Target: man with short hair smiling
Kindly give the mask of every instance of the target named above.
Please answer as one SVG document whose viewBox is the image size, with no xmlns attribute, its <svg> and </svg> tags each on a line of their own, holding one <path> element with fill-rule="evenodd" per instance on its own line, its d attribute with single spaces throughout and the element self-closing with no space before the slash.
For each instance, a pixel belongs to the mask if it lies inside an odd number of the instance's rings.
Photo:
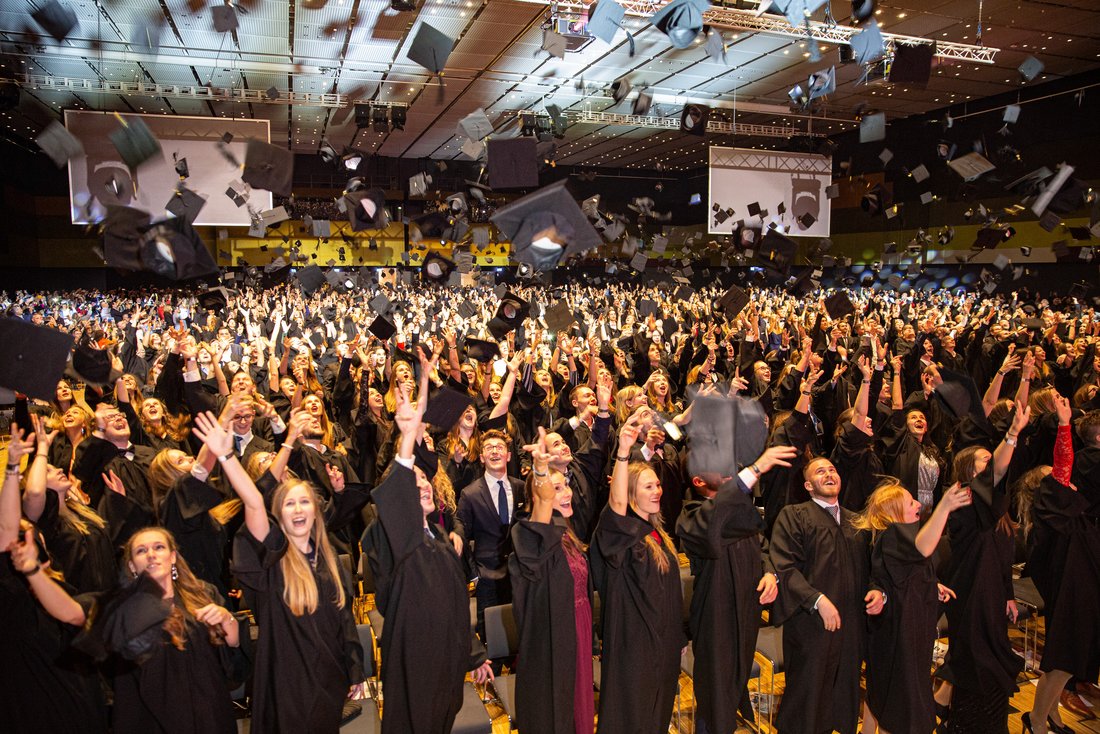
<svg viewBox="0 0 1100 734">
<path fill-rule="evenodd" d="M 482 631 L 484 608 L 509 602 L 511 598 L 507 564 L 507 557 L 510 551 L 510 528 L 518 512 L 522 512 L 524 507 L 524 486 L 522 480 L 506 475 L 511 457 L 510 437 L 500 430 L 489 430 L 482 435 L 480 457 L 486 473 L 462 489 L 457 507 L 457 518 L 464 528 L 467 541 L 471 543 L 476 572 L 479 578 L 476 589 L 478 628 Z"/>
<path fill-rule="evenodd" d="M 826 731 L 856 732 L 860 698 L 860 670 L 864 655 L 866 624 L 865 614 L 880 614 L 887 600 L 881 590 L 869 588 L 870 554 L 868 535 L 856 532 L 852 524 L 853 513 L 840 506 L 838 499 L 843 482 L 831 461 L 820 456 L 809 461 L 802 472 L 810 501 L 784 507 L 778 515 L 771 538 L 770 559 L 779 579 L 779 592 L 772 611 L 771 624 L 783 626 L 783 652 L 786 669 L 786 688 L 776 723 L 778 731 L 787 734 L 819 734 Z"/>
</svg>

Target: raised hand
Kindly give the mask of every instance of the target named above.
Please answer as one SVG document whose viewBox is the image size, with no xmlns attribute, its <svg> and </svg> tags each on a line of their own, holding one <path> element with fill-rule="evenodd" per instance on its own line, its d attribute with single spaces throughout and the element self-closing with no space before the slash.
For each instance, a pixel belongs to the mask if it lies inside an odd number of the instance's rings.
<svg viewBox="0 0 1100 734">
<path fill-rule="evenodd" d="M 952 512 L 957 509 L 972 504 L 972 497 L 971 492 L 968 488 L 964 488 L 957 482 L 944 492 L 939 504 L 948 512 Z"/>
<path fill-rule="evenodd" d="M 40 416 L 32 415 L 31 417 L 34 430 L 33 436 L 37 438 L 37 454 L 46 455 L 55 438 L 60 434 L 58 430 L 47 431 L 46 420 Z"/>
<path fill-rule="evenodd" d="M 11 423 L 11 441 L 8 447 L 8 456 L 7 463 L 10 465 L 15 465 L 19 463 L 23 456 L 29 455 L 36 447 L 36 434 L 33 432 L 27 434 L 14 423 Z"/>
<path fill-rule="evenodd" d="M 212 413 L 208 411 L 195 415 L 193 433 L 217 456 L 224 456 L 233 452 L 233 439 L 229 432 L 217 421 Z"/>
<path fill-rule="evenodd" d="M 126 487 L 122 481 L 113 470 L 101 475 L 105 485 L 108 489 L 122 496 L 127 496 Z"/>
<path fill-rule="evenodd" d="M 1012 423 L 1008 432 L 1013 435 L 1017 435 L 1028 425 L 1031 414 L 1030 408 L 1027 404 L 1017 401 Z"/>
<path fill-rule="evenodd" d="M 1070 425 L 1072 414 L 1072 408 L 1068 399 L 1060 395 L 1056 394 L 1053 400 L 1055 407 L 1055 412 L 1057 416 L 1059 425 L 1064 426 Z"/>
<path fill-rule="evenodd" d="M 326 472 L 333 490 L 336 493 L 342 493 L 345 488 L 345 477 L 343 472 L 338 467 L 331 465 L 326 465 Z"/>
</svg>

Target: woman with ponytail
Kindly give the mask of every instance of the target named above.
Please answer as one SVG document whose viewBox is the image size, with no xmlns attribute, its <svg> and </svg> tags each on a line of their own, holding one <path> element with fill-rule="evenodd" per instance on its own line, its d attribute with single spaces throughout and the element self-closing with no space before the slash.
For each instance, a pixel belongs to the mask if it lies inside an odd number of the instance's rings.
<svg viewBox="0 0 1100 734">
<path fill-rule="evenodd" d="M 603 657 L 598 732 L 657 732 L 668 728 L 677 687 L 680 654 L 686 643 L 682 618 L 682 596 L 676 551 L 660 520 L 661 483 L 654 471 L 644 462 L 630 462 L 630 449 L 646 427 L 637 411 L 623 425 L 611 480 L 609 503 L 602 511 L 591 549 L 593 577 L 602 602 L 602 625 Z"/>
<path fill-rule="evenodd" d="M 78 643 L 84 651 L 107 653 L 107 669 L 113 684 L 112 731 L 116 734 L 145 734 L 151 732 L 179 734 L 233 734 L 237 730 L 229 692 L 240 682 L 231 680 L 231 673 L 241 662 L 234 651 L 240 647 L 241 637 L 237 618 L 224 607 L 225 602 L 213 587 L 196 578 L 181 554 L 171 533 L 161 528 L 146 528 L 133 534 L 122 550 L 126 569 L 133 580 L 98 600 L 88 621 L 87 634 Z"/>
<path fill-rule="evenodd" d="M 310 483 L 299 480 L 282 481 L 272 494 L 270 508 L 236 456 L 231 437 L 210 412 L 195 416 L 195 432 L 222 465 L 223 472 L 244 505 L 245 525 L 234 541 L 234 573 L 250 596 L 259 630 L 254 672 L 252 730 L 272 734 L 299 732 L 334 733 L 339 729 L 344 698 L 361 694 L 364 679 L 363 654 L 351 611 L 351 600 L 340 575 L 336 554 L 328 538 L 318 493 Z"/>
</svg>

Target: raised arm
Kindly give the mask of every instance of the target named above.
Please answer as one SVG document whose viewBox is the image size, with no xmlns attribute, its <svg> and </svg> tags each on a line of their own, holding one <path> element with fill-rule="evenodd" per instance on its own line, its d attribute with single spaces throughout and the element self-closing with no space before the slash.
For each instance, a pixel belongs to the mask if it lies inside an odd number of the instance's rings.
<svg viewBox="0 0 1100 734">
<path fill-rule="evenodd" d="M 858 426 L 867 416 L 869 408 L 870 389 L 872 374 L 872 370 L 869 358 L 866 354 L 861 354 L 857 360 L 857 366 L 861 374 L 861 381 L 854 407 L 855 417 Z"/>
<path fill-rule="evenodd" d="M 517 352 L 513 356 L 508 365 L 508 375 L 502 387 L 501 392 L 500 399 L 491 411 L 489 418 L 494 419 L 507 414 L 510 408 L 511 400 L 513 396 L 516 382 L 520 366 L 525 358 L 524 352 Z"/>
<path fill-rule="evenodd" d="M 26 578 L 33 594 L 48 614 L 59 621 L 74 626 L 82 626 L 85 621 L 85 613 L 82 607 L 59 585 L 44 572 L 49 567 L 49 563 L 40 564 L 38 560 L 38 548 L 34 540 L 34 530 L 27 529 L 21 542 L 13 543 L 8 546 L 13 567 Z"/>
<path fill-rule="evenodd" d="M 642 418 L 637 410 L 624 423 L 620 430 L 619 439 L 610 486 L 609 505 L 614 512 L 622 516 L 626 515 L 629 502 L 628 490 L 630 453 L 641 432 L 642 426 Z M 649 410 L 643 406 L 639 410 Z"/>
<path fill-rule="evenodd" d="M 34 432 L 27 435 L 13 422 L 10 429 L 11 439 L 7 451 L 7 464 L 3 483 L 0 489 L 0 548 L 7 548 L 19 539 L 20 508 L 20 465 L 23 457 L 28 455 L 37 447 Z"/>
<path fill-rule="evenodd" d="M 950 513 L 961 507 L 971 504 L 972 500 L 969 490 L 963 488 L 957 482 L 946 490 L 933 511 L 929 519 L 919 530 L 915 540 L 915 544 L 919 552 L 927 558 L 935 552 L 944 531 Z"/>
<path fill-rule="evenodd" d="M 530 519 L 534 522 L 543 523 L 550 523 L 552 519 L 555 489 L 550 477 L 548 462 L 549 455 L 546 443 L 546 429 L 540 426 L 538 440 L 533 444 L 523 446 L 523 451 L 531 454 L 532 460 L 533 489 L 532 506 Z"/>
<path fill-rule="evenodd" d="M 1016 403 L 1015 411 L 1011 425 L 1006 435 L 993 452 L 993 477 L 994 487 L 1001 482 L 1007 471 L 1015 449 L 1020 431 L 1027 426 L 1030 418 L 1030 409 L 1026 404 Z"/>
<path fill-rule="evenodd" d="M 1054 451 L 1052 473 L 1054 480 L 1077 491 L 1071 483 L 1074 455 L 1072 430 L 1071 425 L 1072 409 L 1068 399 L 1056 394 L 1054 401 L 1058 424 Z"/>
<path fill-rule="evenodd" d="M 222 465 L 224 474 L 243 503 L 245 510 L 245 524 L 254 538 L 262 542 L 266 539 L 270 530 L 270 521 L 263 497 L 240 463 L 233 449 L 233 438 L 209 411 L 195 415 L 193 432 L 214 454 Z"/>
<path fill-rule="evenodd" d="M 28 468 L 24 490 L 23 501 L 23 514 L 33 522 L 37 522 L 43 512 L 47 498 L 47 479 L 48 455 L 51 444 L 58 434 L 57 430 L 47 432 L 45 419 L 35 415 L 32 419 L 36 439 L 37 449 L 34 459 Z"/>
</svg>

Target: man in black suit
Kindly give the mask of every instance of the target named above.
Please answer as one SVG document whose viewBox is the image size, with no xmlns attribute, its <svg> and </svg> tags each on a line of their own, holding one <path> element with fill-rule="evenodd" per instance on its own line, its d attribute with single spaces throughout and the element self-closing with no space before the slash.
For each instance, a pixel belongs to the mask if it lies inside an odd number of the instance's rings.
<svg viewBox="0 0 1100 734">
<path fill-rule="evenodd" d="M 524 510 L 524 484 L 522 480 L 506 475 L 510 459 L 510 437 L 501 430 L 489 430 L 482 435 L 480 458 L 486 472 L 462 490 L 457 508 L 457 518 L 465 529 L 467 542 L 471 543 L 478 581 L 476 591 L 478 630 L 483 631 L 484 609 L 509 602 L 511 598 L 510 582 L 507 575 L 507 557 L 510 551 L 510 527 L 517 514 Z"/>
<path fill-rule="evenodd" d="M 246 466 L 252 455 L 259 452 L 274 452 L 275 448 L 272 442 L 255 434 L 253 430 L 256 417 L 256 408 L 254 402 L 250 396 L 232 396 L 228 402 L 226 407 L 230 420 L 230 429 L 233 437 L 234 451 L 241 461 L 242 465 Z"/>
</svg>

